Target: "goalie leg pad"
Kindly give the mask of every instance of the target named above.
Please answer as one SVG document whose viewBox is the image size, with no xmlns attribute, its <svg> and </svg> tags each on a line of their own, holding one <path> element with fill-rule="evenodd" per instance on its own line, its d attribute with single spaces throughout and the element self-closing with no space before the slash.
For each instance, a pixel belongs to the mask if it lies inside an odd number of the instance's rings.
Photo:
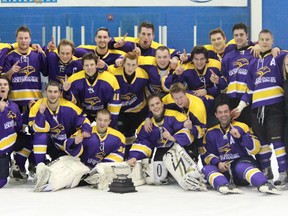
<svg viewBox="0 0 288 216">
<path fill-rule="evenodd" d="M 142 164 L 143 168 L 142 167 L 144 177 L 146 184 L 154 184 L 156 185 L 167 184 L 169 183 L 168 176 L 168 171 L 163 162 L 161 161 L 153 161 L 152 159 L 148 158 L 142 160 Z"/>
<path fill-rule="evenodd" d="M 63 188 L 71 188 L 76 187 L 79 183 L 82 177 L 90 171 L 90 169 L 82 163 L 79 158 L 74 157 L 70 156 L 63 156 L 58 159 L 54 161 L 48 166 L 43 165 L 37 166 L 36 173 L 37 182 L 34 191 L 56 191 Z M 47 177 L 49 182 L 45 185 L 45 180 L 47 183 Z M 38 176 L 41 178 L 38 180 Z M 45 188 L 39 188 L 44 187 Z"/>
<path fill-rule="evenodd" d="M 184 148 L 182 148 L 179 144 L 175 143 L 163 157 L 163 162 L 167 169 L 170 173 L 184 190 L 194 190 L 207 191 L 207 189 L 206 184 L 205 186 L 206 180 L 204 178 L 204 176 L 200 171 L 197 165 L 193 160 L 187 153 Z"/>
</svg>

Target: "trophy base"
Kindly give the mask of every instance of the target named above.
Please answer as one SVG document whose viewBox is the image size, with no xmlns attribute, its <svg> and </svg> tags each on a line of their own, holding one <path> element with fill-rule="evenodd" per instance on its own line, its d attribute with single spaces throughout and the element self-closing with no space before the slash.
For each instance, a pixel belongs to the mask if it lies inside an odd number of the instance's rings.
<svg viewBox="0 0 288 216">
<path fill-rule="evenodd" d="M 132 179 L 127 178 L 125 179 L 114 179 L 112 183 L 109 186 L 109 192 L 120 193 L 126 193 L 133 192 L 137 192 L 134 185 L 132 181 Z"/>
</svg>

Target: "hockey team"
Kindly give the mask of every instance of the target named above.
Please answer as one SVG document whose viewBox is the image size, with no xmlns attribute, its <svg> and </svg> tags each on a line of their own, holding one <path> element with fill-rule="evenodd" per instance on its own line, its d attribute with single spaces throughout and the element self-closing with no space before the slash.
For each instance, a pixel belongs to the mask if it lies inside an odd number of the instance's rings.
<svg viewBox="0 0 288 216">
<path fill-rule="evenodd" d="M 127 36 L 111 38 L 108 28 L 102 27 L 96 30 L 95 45 L 82 45 L 76 48 L 71 40 L 62 39 L 57 47 L 53 39 L 44 47 L 31 43 L 31 30 L 25 26 L 19 27 L 16 32 L 16 44 L 0 43 L 0 189 L 7 184 L 25 184 L 29 175 L 35 183 L 34 192 L 51 191 L 83 185 L 105 190 L 116 176 L 115 167 L 128 167 L 135 186 L 146 184 L 166 184 L 177 182 L 184 190 L 199 191 L 207 191 L 210 187 L 223 194 L 242 193 L 240 186 L 254 185 L 260 193 L 279 194 L 279 190 L 288 190 L 288 158 L 286 154 L 288 147 L 288 80 L 288 56 L 286 51 L 273 46 L 273 34 L 267 29 L 260 31 L 257 43 L 248 40 L 248 27 L 242 23 L 235 24 L 232 29 L 233 39 L 226 43 L 226 37 L 220 27 L 209 32 L 211 45 L 196 45 L 189 54 L 168 48 L 154 41 L 154 25 L 148 22 L 142 22 L 139 27 L 139 36 L 135 38 Z M 274 175 L 271 168 L 272 146 L 275 153 L 278 166 L 279 178 L 273 182 Z M 41 75 L 48 76 L 49 83 L 42 92 Z"/>
</svg>

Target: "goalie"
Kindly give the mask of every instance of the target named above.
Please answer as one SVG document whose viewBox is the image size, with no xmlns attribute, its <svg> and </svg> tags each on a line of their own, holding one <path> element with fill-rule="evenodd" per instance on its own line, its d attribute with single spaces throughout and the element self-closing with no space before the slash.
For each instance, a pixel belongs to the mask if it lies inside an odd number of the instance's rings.
<svg viewBox="0 0 288 216">
<path fill-rule="evenodd" d="M 167 183 L 167 169 L 183 189 L 188 190 L 194 190 L 207 191 L 205 181 L 196 164 L 186 152 L 182 146 L 190 145 L 193 142 L 194 138 L 188 129 L 184 129 L 184 123 L 187 119 L 185 115 L 176 111 L 164 109 L 164 105 L 160 96 L 156 94 L 153 94 L 148 97 L 148 106 L 153 115 L 152 120 L 152 127 L 150 132 L 147 132 L 144 128 L 144 121 L 139 127 L 137 131 L 137 139 L 133 144 L 129 152 L 128 163 L 133 167 L 136 163 L 139 160 L 151 157 L 153 149 L 157 148 L 155 155 L 154 160 L 143 160 L 143 165 L 147 184 L 151 183 L 160 184 Z"/>
<path fill-rule="evenodd" d="M 41 163 L 37 166 L 36 175 L 37 182 L 36 183 L 35 191 L 53 191 L 68 187 L 74 187 L 78 185 L 83 175 L 87 174 L 92 169 L 100 162 L 122 162 L 125 149 L 125 137 L 119 132 L 112 128 L 108 127 L 111 121 L 111 113 L 105 109 L 97 111 L 96 121 L 97 125 L 92 128 L 92 135 L 88 138 L 83 138 L 80 133 L 76 133 L 73 137 L 64 143 L 65 150 L 70 156 L 61 157 L 60 159 L 47 166 L 43 163 Z"/>
</svg>

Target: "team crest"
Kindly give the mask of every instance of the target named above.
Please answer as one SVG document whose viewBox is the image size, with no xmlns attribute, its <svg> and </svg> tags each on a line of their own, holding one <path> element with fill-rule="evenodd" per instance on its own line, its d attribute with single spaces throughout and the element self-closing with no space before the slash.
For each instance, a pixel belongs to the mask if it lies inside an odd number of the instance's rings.
<svg viewBox="0 0 288 216">
<path fill-rule="evenodd" d="M 89 106 L 93 106 L 98 103 L 101 103 L 101 101 L 99 97 L 97 96 L 95 97 L 93 97 L 85 99 L 85 104 L 89 104 Z"/>
<path fill-rule="evenodd" d="M 238 59 L 235 63 L 234 61 L 233 65 L 239 67 L 237 68 L 241 68 L 241 67 L 249 65 L 249 61 L 245 58 L 240 58 L 242 59 Z"/>
<path fill-rule="evenodd" d="M 62 131 L 65 129 L 63 125 L 62 124 L 58 124 L 58 125 L 50 129 L 51 133 L 55 133 L 57 137 L 61 132 Z"/>
<path fill-rule="evenodd" d="M 24 74 L 25 76 L 29 76 L 31 74 L 35 72 L 35 68 L 32 66 L 28 66 L 23 68 L 19 71 L 20 74 Z"/>
<path fill-rule="evenodd" d="M 261 78 L 266 74 L 272 71 L 270 69 L 268 66 L 264 66 L 266 67 L 261 67 L 256 73 L 256 75 L 260 78 Z"/>
<path fill-rule="evenodd" d="M 10 110 L 7 115 L 7 117 L 13 120 L 16 118 L 16 114 L 12 111 Z"/>
<path fill-rule="evenodd" d="M 223 152 L 225 154 L 229 153 L 231 150 L 230 145 L 228 142 L 227 144 L 220 148 L 219 147 L 219 152 Z"/>
</svg>

